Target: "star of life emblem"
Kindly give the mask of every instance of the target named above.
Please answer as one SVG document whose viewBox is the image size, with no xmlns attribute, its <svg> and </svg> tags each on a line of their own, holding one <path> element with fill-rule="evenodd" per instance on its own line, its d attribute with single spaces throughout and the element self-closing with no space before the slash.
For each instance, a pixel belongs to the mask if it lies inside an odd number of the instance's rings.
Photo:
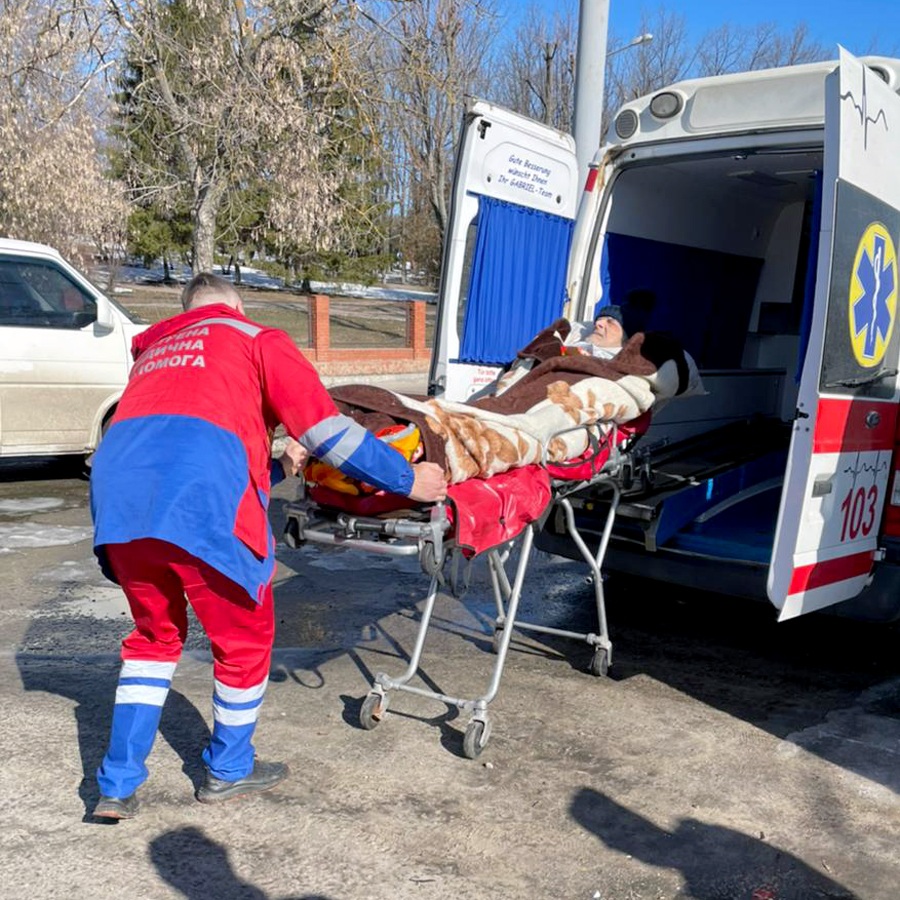
<svg viewBox="0 0 900 900">
<path fill-rule="evenodd" d="M 896 317 L 898 286 L 896 252 L 892 238 L 884 226 L 877 222 L 869 225 L 859 242 L 852 271 L 849 295 L 849 320 L 851 342 L 855 358 L 861 367 L 872 368 L 880 364 L 887 350 Z"/>
</svg>

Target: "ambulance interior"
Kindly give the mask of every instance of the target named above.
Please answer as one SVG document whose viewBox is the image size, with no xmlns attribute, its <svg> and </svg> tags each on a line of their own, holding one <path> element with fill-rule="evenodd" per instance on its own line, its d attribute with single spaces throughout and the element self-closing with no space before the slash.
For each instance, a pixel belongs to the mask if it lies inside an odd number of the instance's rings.
<svg viewBox="0 0 900 900">
<path fill-rule="evenodd" d="M 684 574 L 690 582 L 698 577 L 697 557 L 745 564 L 731 567 L 734 593 L 765 597 L 764 580 L 771 554 L 814 292 L 821 195 L 822 150 L 750 152 L 636 165 L 620 170 L 611 186 L 611 201 L 592 265 L 602 284 L 603 302 L 624 303 L 632 290 L 650 290 L 656 297 L 644 329 L 670 332 L 679 338 L 700 369 L 707 394 L 674 400 L 654 415 L 650 429 L 635 448 L 636 458 L 649 460 L 653 484 L 637 484 L 621 505 L 609 558 L 613 567 L 631 567 L 616 550 L 639 549 L 633 569 L 647 575 L 653 556 L 665 557 L 666 578 L 678 581 L 671 556 L 693 559 Z"/>
</svg>

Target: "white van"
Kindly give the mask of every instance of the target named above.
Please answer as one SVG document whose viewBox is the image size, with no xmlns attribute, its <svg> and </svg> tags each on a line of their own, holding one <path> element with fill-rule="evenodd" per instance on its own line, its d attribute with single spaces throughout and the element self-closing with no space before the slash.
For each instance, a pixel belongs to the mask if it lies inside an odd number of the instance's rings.
<svg viewBox="0 0 900 900">
<path fill-rule="evenodd" d="M 870 619 L 900 616 L 900 454 L 897 449 L 900 354 L 897 250 L 900 238 L 900 59 L 855 58 L 841 50 L 841 60 L 680 82 L 623 106 L 592 165 L 580 200 L 573 139 L 482 101 L 472 101 L 467 112 L 444 262 L 430 393 L 463 400 L 493 377 L 538 330 L 563 315 L 574 321 L 590 319 L 600 304 L 624 302 L 633 291 L 655 298 L 644 328 L 673 333 L 696 360 L 708 394 L 670 402 L 634 448 L 648 475 L 623 496 L 606 559 L 607 568 L 771 601 L 783 619 L 843 602 L 842 611 Z M 580 558 L 551 518 L 538 543 L 547 549 Z M 604 520 L 599 503 L 585 502 L 578 513 L 581 532 L 598 534 Z"/>
<path fill-rule="evenodd" d="M 44 245 L 0 238 L 0 458 L 74 454 L 89 455 L 95 448 L 123 390 L 131 367 L 131 338 L 146 327 L 92 285 L 55 250 Z"/>
</svg>

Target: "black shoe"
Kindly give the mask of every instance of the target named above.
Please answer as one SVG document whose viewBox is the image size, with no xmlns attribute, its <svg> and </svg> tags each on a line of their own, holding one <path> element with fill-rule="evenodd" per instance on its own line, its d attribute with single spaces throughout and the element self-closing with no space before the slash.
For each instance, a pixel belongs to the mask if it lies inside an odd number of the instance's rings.
<svg viewBox="0 0 900 900">
<path fill-rule="evenodd" d="M 268 790 L 286 778 L 289 773 L 288 765 L 278 762 L 264 762 L 256 760 L 252 773 L 243 778 L 235 781 L 227 781 L 216 778 L 207 771 L 205 782 L 196 792 L 196 799 L 203 803 L 214 803 Z"/>
<path fill-rule="evenodd" d="M 138 814 L 140 804 L 136 792 L 128 797 L 120 798 L 101 795 L 93 813 L 93 817 L 113 819 L 125 819 L 132 818 Z"/>
</svg>

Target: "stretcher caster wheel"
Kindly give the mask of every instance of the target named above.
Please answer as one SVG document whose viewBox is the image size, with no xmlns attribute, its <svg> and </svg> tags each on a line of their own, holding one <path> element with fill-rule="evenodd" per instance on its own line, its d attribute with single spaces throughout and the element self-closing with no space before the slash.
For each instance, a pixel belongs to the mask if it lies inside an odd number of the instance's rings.
<svg viewBox="0 0 900 900">
<path fill-rule="evenodd" d="M 366 730 L 372 730 L 379 724 L 387 709 L 388 703 L 387 696 L 374 691 L 369 693 L 363 702 L 360 710 L 359 719 L 361 727 Z"/>
<path fill-rule="evenodd" d="M 434 577 L 441 570 L 443 563 L 443 557 L 439 557 L 434 544 L 430 542 L 427 542 L 422 545 L 419 556 L 421 569 L 429 577 Z"/>
<path fill-rule="evenodd" d="M 609 670 L 609 655 L 607 649 L 603 647 L 596 647 L 589 666 L 588 671 L 593 675 L 599 677 L 603 677 L 607 675 Z"/>
<path fill-rule="evenodd" d="M 463 743 L 463 751 L 466 758 L 471 759 L 477 758 L 487 744 L 490 736 L 490 726 L 487 722 L 473 719 L 467 726 Z"/>
</svg>

